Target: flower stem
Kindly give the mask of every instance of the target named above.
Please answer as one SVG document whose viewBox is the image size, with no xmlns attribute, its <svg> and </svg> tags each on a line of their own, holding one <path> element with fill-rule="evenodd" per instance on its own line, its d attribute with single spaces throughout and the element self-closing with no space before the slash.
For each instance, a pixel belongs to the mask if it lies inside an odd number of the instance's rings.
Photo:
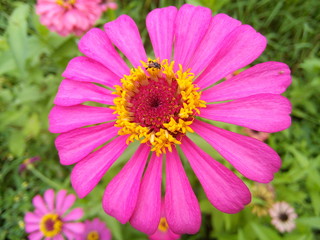
<svg viewBox="0 0 320 240">
<path fill-rule="evenodd" d="M 28 170 L 30 170 L 34 175 L 47 184 L 54 188 L 58 189 L 62 189 L 62 187 L 58 184 L 50 179 L 44 175 L 39 171 L 31 165 L 28 166 Z"/>
</svg>

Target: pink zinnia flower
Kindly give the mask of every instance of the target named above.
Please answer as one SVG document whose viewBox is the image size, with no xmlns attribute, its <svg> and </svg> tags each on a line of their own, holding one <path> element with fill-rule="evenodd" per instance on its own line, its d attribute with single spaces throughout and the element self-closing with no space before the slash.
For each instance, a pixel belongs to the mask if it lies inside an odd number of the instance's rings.
<svg viewBox="0 0 320 240">
<path fill-rule="evenodd" d="M 102 16 L 102 12 L 106 10 L 106 4 L 101 4 L 101 0 L 37 0 L 36 11 L 37 14 L 40 15 L 40 23 L 46 26 L 52 31 L 56 32 L 60 35 L 65 36 L 70 34 L 74 34 L 80 36 L 94 25 L 97 20 Z"/>
<path fill-rule="evenodd" d="M 76 196 L 72 194 L 67 195 L 67 192 L 64 190 L 60 190 L 55 197 L 55 192 L 51 189 L 45 191 L 43 199 L 39 194 L 33 198 L 33 204 L 35 208 L 34 212 L 27 212 L 24 219 L 25 221 L 25 228 L 27 233 L 30 233 L 28 237 L 32 240 L 43 239 L 43 238 L 57 240 L 64 239 L 63 236 L 69 239 L 74 239 L 80 235 L 84 231 L 84 227 L 82 223 L 77 222 L 83 215 L 83 210 L 80 208 L 75 208 L 70 211 L 68 211 L 74 203 Z"/>
<path fill-rule="evenodd" d="M 129 16 L 124 15 L 104 25 L 105 31 L 96 28 L 89 31 L 79 42 L 79 49 L 85 55 L 72 59 L 63 74 L 65 78 L 61 84 L 49 117 L 51 133 L 62 133 L 55 139 L 61 163 L 65 165 L 76 164 L 72 171 L 71 182 L 79 197 L 83 198 L 92 190 L 132 141 L 141 141 L 140 146 L 118 175 L 107 186 L 103 199 L 104 211 L 124 223 L 130 221 L 133 226 L 149 235 L 156 231 L 161 217 L 161 194 L 162 160 L 166 163 L 165 217 L 171 230 L 177 234 L 195 234 L 201 226 L 201 214 L 199 204 L 182 165 L 176 146 L 180 146 L 203 187 L 210 202 L 219 210 L 228 213 L 236 213 L 251 201 L 251 196 L 247 186 L 230 170 L 203 151 L 186 134 L 194 131 L 209 143 L 244 176 L 257 182 L 269 183 L 280 167 L 281 161 L 277 153 L 261 141 L 219 128 L 202 120 L 206 119 L 234 124 L 265 132 L 277 132 L 290 127 L 291 103 L 281 95 L 291 82 L 290 71 L 286 64 L 278 62 L 269 62 L 258 64 L 223 82 L 216 84 L 222 78 L 254 61 L 266 47 L 266 38 L 252 28 L 224 14 L 212 17 L 210 9 L 185 4 L 178 11 L 174 6 L 154 10 L 147 15 L 146 23 L 157 60 L 148 59 L 136 24 Z M 131 70 L 115 48 L 119 49 L 133 66 Z M 88 101 L 99 102 L 107 106 L 90 106 L 81 104 Z M 149 161 L 150 149 L 152 153 Z"/>
<path fill-rule="evenodd" d="M 90 220 L 86 220 L 84 223 L 85 225 L 85 229 L 83 234 L 81 238 L 79 239 L 84 240 L 109 240 L 111 239 L 111 235 L 110 231 L 106 226 L 106 224 L 97 218 L 96 218 L 91 221 Z"/>
<path fill-rule="evenodd" d="M 291 232 L 295 227 L 295 219 L 297 218 L 297 214 L 295 212 L 294 208 L 290 206 L 287 202 L 281 201 L 283 202 L 278 202 L 273 205 L 269 210 L 269 213 L 272 218 L 271 222 L 275 227 L 278 230 L 282 233 L 287 232 Z"/>
</svg>

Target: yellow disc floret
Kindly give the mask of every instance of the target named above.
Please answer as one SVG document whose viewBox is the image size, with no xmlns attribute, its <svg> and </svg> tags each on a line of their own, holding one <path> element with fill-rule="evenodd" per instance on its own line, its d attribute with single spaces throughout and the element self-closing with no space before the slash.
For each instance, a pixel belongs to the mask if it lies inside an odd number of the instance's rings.
<svg viewBox="0 0 320 240">
<path fill-rule="evenodd" d="M 40 223 L 40 230 L 46 238 L 47 237 L 53 237 L 60 233 L 62 229 L 63 223 L 60 219 L 58 214 L 53 213 L 49 213 L 45 215 L 44 215 L 41 220 Z"/>
<path fill-rule="evenodd" d="M 172 151 L 172 144 L 180 144 L 181 137 L 188 132 L 193 132 L 191 125 L 195 116 L 200 114 L 199 108 L 206 106 L 204 101 L 200 99 L 201 95 L 198 88 L 193 84 L 194 74 L 190 72 L 190 69 L 183 71 L 181 64 L 178 71 L 174 72 L 174 62 L 168 63 L 168 60 L 164 60 L 160 63 L 149 58 L 148 62 L 142 62 L 142 67 L 132 68 L 129 75 L 125 75 L 121 80 L 122 86 L 115 86 L 116 91 L 113 93 L 119 96 L 114 99 L 115 106 L 113 108 L 118 116 L 115 126 L 120 128 L 118 135 L 128 135 L 127 143 L 137 140 L 152 145 L 151 151 L 155 151 L 157 155 L 164 153 L 168 150 Z"/>
</svg>

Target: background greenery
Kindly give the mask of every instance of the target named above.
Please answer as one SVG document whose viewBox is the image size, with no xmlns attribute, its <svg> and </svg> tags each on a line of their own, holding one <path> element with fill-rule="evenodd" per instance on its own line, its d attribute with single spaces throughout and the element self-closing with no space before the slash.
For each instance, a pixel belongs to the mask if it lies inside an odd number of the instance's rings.
<svg viewBox="0 0 320 240">
<path fill-rule="evenodd" d="M 320 130 L 319 126 L 320 98 L 320 58 L 319 53 L 320 41 L 320 2 L 316 0 L 240 0 L 236 1 L 220 0 L 189 0 L 188 3 L 210 7 L 214 13 L 223 12 L 252 26 L 268 38 L 268 48 L 256 62 L 279 61 L 287 63 L 292 69 L 293 83 L 285 94 L 293 104 L 293 122 L 291 128 L 283 132 L 272 134 L 267 142 L 272 147 L 281 155 L 283 162 L 282 168 L 276 175 L 273 183 L 276 193 L 276 199 L 287 201 L 295 208 L 298 215 L 297 227 L 292 233 L 279 234 L 270 223 L 270 217 L 259 218 L 251 213 L 250 205 L 240 213 L 233 215 L 223 214 L 214 209 L 207 201 L 199 184 L 186 163 L 186 169 L 199 199 L 203 213 L 203 223 L 200 232 L 193 236 L 184 235 L 181 239 L 216 239 L 245 240 L 249 239 L 272 240 L 284 239 L 291 240 L 305 240 L 320 239 L 320 147 L 319 142 Z M 0 166 L 0 239 L 26 239 L 23 224 L 24 213 L 33 209 L 31 201 L 36 194 L 41 194 L 48 188 L 66 188 L 69 192 L 73 192 L 69 180 L 71 166 L 61 166 L 54 145 L 55 135 L 48 132 L 47 116 L 53 105 L 53 100 L 59 84 L 62 79 L 61 74 L 69 60 L 79 54 L 76 44 L 79 38 L 71 37 L 64 38 L 48 31 L 46 27 L 40 25 L 38 18 L 34 11 L 35 0 L 23 1 L 0 0 Z M 99 217 L 106 221 L 113 234 L 113 239 L 120 240 L 135 239 L 148 239 L 145 235 L 135 230 L 128 224 L 122 225 L 102 212 L 101 199 L 103 191 L 108 182 L 119 170 L 137 146 L 133 146 L 113 167 L 96 189 L 85 198 L 77 200 L 76 205 L 85 208 L 86 218 Z M 151 9 L 172 5 L 181 6 L 185 1 L 120 0 L 116 11 L 107 11 L 97 23 L 98 27 L 122 14 L 128 14 L 137 22 L 147 49 L 151 53 L 151 47 L 145 26 L 145 16 Z M 35 168 L 19 173 L 17 168 L 24 160 L 34 156 L 41 156 L 41 161 L 34 164 Z M 219 160 L 225 161 L 207 146 L 199 141 L 210 154 Z M 231 127 L 233 131 L 241 132 L 240 128 Z M 254 183 L 247 181 L 249 188 Z M 44 180 L 43 176 L 47 177 L 50 181 Z"/>
</svg>

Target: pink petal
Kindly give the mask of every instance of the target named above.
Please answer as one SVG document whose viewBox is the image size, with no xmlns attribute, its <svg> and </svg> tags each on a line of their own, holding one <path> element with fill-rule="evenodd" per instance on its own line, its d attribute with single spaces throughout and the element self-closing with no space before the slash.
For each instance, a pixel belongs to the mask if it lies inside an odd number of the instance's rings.
<svg viewBox="0 0 320 240">
<path fill-rule="evenodd" d="M 104 24 L 104 28 L 109 38 L 116 47 L 127 57 L 134 67 L 141 65 L 140 61 L 146 61 L 147 59 L 146 53 L 144 49 L 140 34 L 137 26 L 132 18 L 126 15 L 122 15 L 115 20 Z"/>
<path fill-rule="evenodd" d="M 54 238 L 53 236 L 53 240 L 64 240 L 64 237 L 60 234 L 56 235 Z M 49 239 L 51 240 L 50 237 Z"/>
<path fill-rule="evenodd" d="M 70 194 L 66 196 L 63 202 L 63 203 L 59 209 L 57 209 L 57 213 L 60 215 L 64 215 L 67 210 L 73 205 L 76 199 L 76 196 L 74 194 Z"/>
<path fill-rule="evenodd" d="M 176 7 L 171 6 L 164 8 L 159 8 L 154 10 L 149 13 L 146 19 L 146 24 L 152 44 L 155 54 L 155 56 L 161 60 L 166 59 L 170 60 L 172 53 L 172 47 L 174 35 L 174 27 L 175 19 L 177 12 Z"/>
<path fill-rule="evenodd" d="M 203 138 L 227 160 L 242 174 L 249 179 L 259 182 L 266 183 L 270 182 L 273 178 L 274 173 L 278 171 L 281 165 L 281 161 L 279 156 L 274 150 L 264 143 L 258 140 L 235 133 L 224 130 L 198 120 L 195 120 L 192 126 L 193 130 Z"/>
<path fill-rule="evenodd" d="M 166 158 L 166 182 L 165 205 L 165 213 L 168 224 L 171 230 L 177 234 L 194 234 L 198 232 L 200 228 L 201 224 L 201 214 L 199 204 L 197 199 L 192 189 L 179 158 L 179 155 L 174 147 L 172 153 L 167 153 Z"/>
<path fill-rule="evenodd" d="M 71 232 L 75 234 L 79 234 L 83 233 L 85 228 L 84 224 L 79 222 L 80 223 L 76 222 L 78 223 L 64 223 L 63 226 L 63 230 L 62 230 L 63 232 L 67 231 Z"/>
<path fill-rule="evenodd" d="M 65 190 L 61 190 L 57 193 L 56 200 L 56 211 L 59 212 L 61 211 L 58 211 L 62 208 L 67 194 L 67 191 Z"/>
<path fill-rule="evenodd" d="M 62 106 L 70 106 L 79 104 L 87 101 L 91 101 L 98 102 L 104 104 L 110 105 L 114 105 L 113 101 L 116 96 L 111 94 L 110 90 L 100 87 L 91 83 L 85 83 L 65 79 L 61 83 L 57 94 L 54 101 L 54 104 Z"/>
<path fill-rule="evenodd" d="M 30 223 L 34 223 L 39 224 L 39 223 L 41 219 L 41 217 L 37 215 L 32 212 L 27 212 L 25 215 L 24 220 L 26 224 Z"/>
<path fill-rule="evenodd" d="M 211 9 L 202 7 L 196 7 L 188 4 L 184 4 L 179 10 L 176 17 L 175 24 L 175 30 L 174 53 L 175 67 L 178 68 L 178 64 L 182 64 L 182 66 L 186 66 L 190 61 L 191 57 L 201 41 L 207 30 L 209 26 L 211 19 Z"/>
<path fill-rule="evenodd" d="M 145 144 L 141 144 L 137 151 L 121 170 L 111 181 L 108 185 L 104 193 L 103 200 L 103 208 L 106 213 L 114 217 L 123 224 L 129 220 L 132 215 L 135 208 L 139 192 L 141 179 L 150 150 L 150 147 Z"/>
<path fill-rule="evenodd" d="M 41 240 L 43 236 L 42 232 L 38 231 L 37 231 L 33 233 L 28 236 L 28 239 L 31 240 Z"/>
<path fill-rule="evenodd" d="M 62 76 L 69 79 L 76 81 L 83 82 L 90 82 L 99 83 L 107 86 L 112 88 L 116 85 L 120 85 L 120 78 L 123 76 L 118 76 L 105 67 L 100 63 L 90 58 L 82 56 L 73 58 L 69 63 L 65 71 L 63 72 Z"/>
<path fill-rule="evenodd" d="M 111 166 L 119 157 L 127 147 L 126 142 L 127 136 L 121 136 L 111 141 L 109 144 L 108 144 L 102 148 L 92 153 L 82 160 L 76 164 L 72 171 L 71 176 L 71 183 L 77 194 L 81 198 L 85 197 L 97 184 L 101 179 L 106 172 Z"/>
<path fill-rule="evenodd" d="M 219 84 L 207 90 L 202 92 L 201 99 L 207 102 L 225 101 L 226 100 L 236 99 L 253 95 L 263 93 L 268 93 L 279 94 L 283 93 L 286 89 L 291 83 L 290 70 L 286 64 L 279 62 L 267 62 L 258 64 Z"/>
<path fill-rule="evenodd" d="M 241 22 L 237 20 L 232 18 L 225 14 L 217 14 L 212 18 L 207 32 L 198 46 L 194 54 L 191 59 L 191 61 L 188 66 L 192 69 L 191 71 L 196 75 L 197 75 L 206 68 L 220 50 L 220 46 L 228 34 L 234 30 L 237 27 L 241 25 Z"/>
<path fill-rule="evenodd" d="M 291 123 L 291 119 L 289 115 L 291 112 L 291 104 L 285 97 L 274 94 L 259 94 L 224 103 L 207 105 L 207 107 L 201 110 L 201 117 L 215 121 L 219 121 L 234 124 L 253 129 L 257 131 L 268 132 L 274 132 L 281 131 L 289 127 Z"/>
<path fill-rule="evenodd" d="M 83 217 L 84 213 L 82 208 L 74 208 L 76 209 L 72 209 L 63 219 L 64 222 L 73 221 L 77 221 Z"/>
<path fill-rule="evenodd" d="M 75 129 L 65 133 L 63 133 L 56 138 L 55 144 L 59 154 L 61 164 L 66 165 L 74 164 L 82 159 L 86 156 L 93 150 L 117 135 L 119 129 L 115 127 L 113 122 L 90 127 Z"/>
<path fill-rule="evenodd" d="M 218 47 L 220 50 L 216 55 L 209 65 L 199 77 L 194 81 L 198 86 L 203 89 L 211 85 L 230 74 L 239 69 L 249 64 L 255 60 L 264 50 L 266 46 L 267 42 L 266 38 L 262 35 L 254 30 L 251 26 L 245 25 L 241 25 L 231 32 L 221 43 Z"/>
<path fill-rule="evenodd" d="M 130 220 L 131 225 L 135 228 L 149 235 L 153 233 L 157 230 L 160 219 L 161 213 L 161 191 L 162 169 L 162 156 L 158 157 L 154 154 L 153 154 L 143 178 L 140 189 L 137 204 L 134 212 Z"/>
<path fill-rule="evenodd" d="M 215 160 L 197 146 L 188 138 L 184 137 L 181 147 L 186 156 L 189 161 L 191 166 L 203 187 L 204 190 L 211 204 L 219 210 L 228 214 L 236 213 L 243 209 L 246 204 L 250 203 L 251 199 L 251 195 L 249 190 L 245 184 L 231 171 L 220 163 Z"/>
<path fill-rule="evenodd" d="M 38 195 L 34 197 L 32 201 L 34 206 L 36 206 L 34 207 L 42 213 L 40 214 L 44 214 L 43 215 L 47 213 L 48 211 L 47 207 L 43 199 L 40 195 Z"/>
<path fill-rule="evenodd" d="M 80 39 L 79 44 L 79 48 L 82 53 L 91 58 L 99 62 L 109 69 L 119 77 L 122 78 L 124 74 L 129 74 L 129 68 L 119 54 L 115 49 L 112 44 L 105 32 L 97 28 L 94 28 L 89 31 Z"/>
<path fill-rule="evenodd" d="M 25 226 L 25 230 L 27 233 L 31 233 L 36 231 L 39 230 L 40 226 L 39 228 L 39 223 L 27 223 Z"/>
<path fill-rule="evenodd" d="M 63 106 L 54 106 L 51 111 L 49 115 L 49 131 L 53 133 L 61 133 L 65 132 L 81 127 L 89 125 L 115 120 L 115 115 L 113 114 L 113 110 L 105 107 L 97 107 L 82 105 L 76 105 L 74 106 L 65 107 Z"/>
<path fill-rule="evenodd" d="M 54 206 L 55 196 L 54 191 L 53 189 L 49 189 L 45 191 L 44 195 L 44 199 L 47 207 L 50 212 L 54 211 Z"/>
</svg>

